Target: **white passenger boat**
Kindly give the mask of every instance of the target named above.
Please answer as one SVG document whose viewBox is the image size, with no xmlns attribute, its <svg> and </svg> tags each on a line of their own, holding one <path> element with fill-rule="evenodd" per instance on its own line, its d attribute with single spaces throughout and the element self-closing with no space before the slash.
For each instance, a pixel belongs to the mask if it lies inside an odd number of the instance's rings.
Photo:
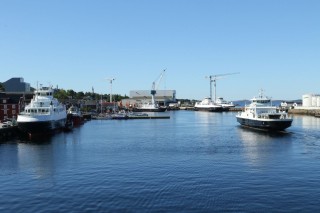
<svg viewBox="0 0 320 213">
<path fill-rule="evenodd" d="M 163 112 L 167 110 L 167 108 L 165 107 L 160 106 L 156 103 L 148 102 L 150 103 L 144 103 L 136 107 L 134 107 L 132 111 L 135 112 Z"/>
<path fill-rule="evenodd" d="M 207 97 L 205 98 L 200 102 L 196 102 L 194 108 L 195 111 L 206 111 L 215 112 L 219 112 L 223 111 L 223 107 L 219 105 L 218 105 L 211 100 L 211 98 Z"/>
<path fill-rule="evenodd" d="M 283 130 L 291 126 L 293 119 L 288 117 L 288 115 L 285 111 L 281 111 L 276 108 L 276 106 L 273 106 L 270 98 L 263 96 L 262 92 L 261 90 L 259 97 L 252 98 L 250 105 L 244 107 L 244 111 L 240 112 L 236 116 L 237 121 L 242 125 L 255 128 L 271 130 Z"/>
<path fill-rule="evenodd" d="M 46 134 L 51 133 L 53 130 L 65 128 L 67 113 L 66 108 L 63 104 L 59 103 L 57 99 L 53 97 L 54 90 L 50 87 L 42 87 L 42 86 L 34 92 L 34 96 L 30 103 L 25 108 L 17 117 L 17 124 L 19 129 L 26 133 L 31 134 Z"/>
<path fill-rule="evenodd" d="M 234 108 L 236 106 L 232 103 L 234 102 L 227 101 L 222 98 L 223 97 L 218 97 L 216 101 L 216 104 L 222 106 L 224 110 L 224 111 L 228 111 L 230 108 Z"/>
</svg>

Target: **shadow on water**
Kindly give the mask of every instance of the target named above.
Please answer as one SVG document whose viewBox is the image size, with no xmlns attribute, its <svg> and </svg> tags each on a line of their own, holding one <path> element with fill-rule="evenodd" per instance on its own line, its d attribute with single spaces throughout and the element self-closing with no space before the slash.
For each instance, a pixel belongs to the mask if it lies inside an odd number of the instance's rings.
<svg viewBox="0 0 320 213">
<path fill-rule="evenodd" d="M 242 126 L 238 126 L 237 131 L 239 138 L 241 144 L 243 148 L 242 153 L 248 164 L 249 165 L 260 171 L 272 164 L 273 161 L 281 160 L 283 156 L 287 156 L 287 153 L 291 152 L 293 144 L 292 141 L 293 137 L 291 132 L 283 131 L 263 131 L 259 129 L 248 128 Z"/>
<path fill-rule="evenodd" d="M 30 135 L 21 133 L 21 134 L 18 135 L 18 142 L 22 143 L 39 144 L 47 144 L 51 143 L 51 140 L 53 136 L 53 134 L 44 134 Z"/>
</svg>

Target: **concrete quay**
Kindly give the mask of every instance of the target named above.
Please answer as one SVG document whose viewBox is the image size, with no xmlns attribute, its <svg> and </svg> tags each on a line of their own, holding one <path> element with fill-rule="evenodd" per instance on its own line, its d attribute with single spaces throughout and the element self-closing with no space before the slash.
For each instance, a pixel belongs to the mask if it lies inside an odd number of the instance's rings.
<svg viewBox="0 0 320 213">
<path fill-rule="evenodd" d="M 299 108 L 295 108 L 293 109 L 289 109 L 288 112 L 290 114 L 305 115 L 315 116 L 320 115 L 320 108 L 314 109 Z"/>
</svg>

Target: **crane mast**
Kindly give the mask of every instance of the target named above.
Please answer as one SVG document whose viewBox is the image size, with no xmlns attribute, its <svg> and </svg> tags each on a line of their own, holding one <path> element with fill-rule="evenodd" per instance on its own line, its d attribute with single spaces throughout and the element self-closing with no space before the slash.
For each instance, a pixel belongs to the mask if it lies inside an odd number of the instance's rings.
<svg viewBox="0 0 320 213">
<path fill-rule="evenodd" d="M 158 78 L 154 81 L 152 83 L 151 95 L 152 97 L 152 104 L 155 104 L 155 97 L 156 91 L 158 88 L 161 81 L 166 70 L 165 68 L 160 74 Z M 158 82 L 156 85 L 157 80 Z"/>
<path fill-rule="evenodd" d="M 238 72 L 234 72 L 236 73 L 231 73 L 221 74 L 206 76 L 206 78 L 209 78 L 210 84 L 210 97 L 212 101 L 212 82 L 214 82 L 214 102 L 216 102 L 216 81 L 222 77 L 223 76 L 238 74 L 240 73 Z"/>
</svg>

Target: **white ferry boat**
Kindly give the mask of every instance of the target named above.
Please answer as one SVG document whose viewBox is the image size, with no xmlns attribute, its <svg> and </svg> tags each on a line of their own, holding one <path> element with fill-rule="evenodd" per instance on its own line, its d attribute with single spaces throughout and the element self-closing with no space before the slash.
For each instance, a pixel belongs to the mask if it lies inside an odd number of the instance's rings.
<svg viewBox="0 0 320 213">
<path fill-rule="evenodd" d="M 53 91 L 52 87 L 42 87 L 42 86 L 34 92 L 34 96 L 30 103 L 25 107 L 24 111 L 19 114 L 17 118 L 17 124 L 19 129 L 26 133 L 31 134 L 47 134 L 52 132 L 53 130 L 63 128 L 65 127 L 67 114 L 66 108 L 63 104 L 59 103 L 57 99 L 53 97 Z"/>
<path fill-rule="evenodd" d="M 167 110 L 167 108 L 166 107 L 162 107 L 157 104 L 153 103 L 149 102 L 151 103 L 144 103 L 136 107 L 134 107 L 132 111 L 135 112 L 163 112 Z"/>
<path fill-rule="evenodd" d="M 236 116 L 237 121 L 242 125 L 255 128 L 271 130 L 283 130 L 291 126 L 293 119 L 288 117 L 288 115 L 285 111 L 281 111 L 276 108 L 276 106 L 272 106 L 271 98 L 265 97 L 261 91 L 259 97 L 254 97 L 256 98 L 251 99 L 251 105 L 245 106 L 244 111 L 240 112 Z"/>
<path fill-rule="evenodd" d="M 223 111 L 223 107 L 220 105 L 218 105 L 212 101 L 211 102 L 211 98 L 207 97 L 205 98 L 200 102 L 196 102 L 194 108 L 195 111 L 206 111 L 215 112 L 219 112 Z"/>
<path fill-rule="evenodd" d="M 227 101 L 222 98 L 223 97 L 218 97 L 216 101 L 217 106 L 218 105 L 220 105 L 225 109 L 223 110 L 227 110 L 225 111 L 229 110 L 230 108 L 234 108 L 236 106 L 232 103 L 234 102 Z"/>
</svg>

